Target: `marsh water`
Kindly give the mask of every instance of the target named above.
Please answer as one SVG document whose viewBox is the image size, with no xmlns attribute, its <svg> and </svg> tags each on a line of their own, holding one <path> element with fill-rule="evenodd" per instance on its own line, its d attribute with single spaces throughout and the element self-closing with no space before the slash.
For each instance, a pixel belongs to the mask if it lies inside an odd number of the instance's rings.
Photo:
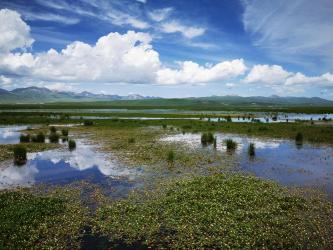
<svg viewBox="0 0 333 250">
<path fill-rule="evenodd" d="M 294 141 L 264 138 L 258 138 L 233 134 L 216 133 L 217 143 L 216 150 L 211 146 L 205 147 L 201 146 L 201 133 L 188 133 L 186 134 L 174 134 L 162 136 L 161 141 L 168 143 L 176 142 L 200 150 L 214 150 L 225 159 L 233 162 L 236 171 L 244 171 L 266 179 L 274 180 L 284 185 L 293 186 L 314 187 L 324 191 L 333 199 L 333 148 L 329 146 L 306 144 L 297 147 Z M 97 145 L 92 144 L 87 138 L 76 139 L 77 149 L 69 152 L 67 145 L 62 145 L 60 148 L 36 153 L 28 153 L 28 162 L 22 166 L 15 166 L 11 160 L 0 162 L 0 189 L 22 186 L 31 186 L 37 184 L 46 184 L 65 185 L 80 181 L 86 181 L 99 186 L 112 197 L 116 198 L 126 196 L 128 192 L 143 185 L 140 178 L 147 173 L 141 168 L 128 168 L 117 161 L 116 157 L 112 157 L 112 152 L 105 154 L 100 151 Z M 0 128 L 0 144 L 9 144 L 18 143 L 21 128 L 26 130 L 27 126 L 7 126 Z M 233 152 L 227 152 L 223 141 L 230 138 L 237 142 L 237 149 Z M 248 156 L 247 150 L 250 143 L 255 143 L 256 154 L 253 158 Z"/>
</svg>

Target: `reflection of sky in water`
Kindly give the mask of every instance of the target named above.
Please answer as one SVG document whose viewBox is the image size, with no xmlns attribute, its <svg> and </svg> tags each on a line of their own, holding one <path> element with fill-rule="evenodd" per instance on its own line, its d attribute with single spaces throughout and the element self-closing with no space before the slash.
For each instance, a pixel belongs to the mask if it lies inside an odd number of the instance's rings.
<svg viewBox="0 0 333 250">
<path fill-rule="evenodd" d="M 116 187 L 120 187 L 129 189 L 132 185 L 130 183 L 131 179 L 134 175 L 134 171 L 131 171 L 106 158 L 105 154 L 96 151 L 96 148 L 82 140 L 77 140 L 77 149 L 71 152 L 66 148 L 36 153 L 28 154 L 28 161 L 26 165 L 19 167 L 7 162 L 2 163 L 12 165 L 4 169 L 0 167 L 0 188 L 5 188 L 17 186 L 30 186 L 34 184 L 46 183 L 51 184 L 60 184 L 62 185 L 71 183 L 75 181 L 86 180 L 98 184 L 108 186 L 109 188 Z"/>
<path fill-rule="evenodd" d="M 27 128 L 27 126 L 1 126 L 0 129 L 0 144 L 15 144 L 19 142 L 19 138 L 21 133 L 19 131 Z"/>
<path fill-rule="evenodd" d="M 328 192 L 331 198 L 333 198 L 333 148 L 326 146 L 315 146 L 307 144 L 300 148 L 296 148 L 294 141 L 273 139 L 264 139 L 254 138 L 232 134 L 226 134 L 216 133 L 217 141 L 217 150 L 227 158 L 226 149 L 222 142 L 226 139 L 230 138 L 238 143 L 237 149 L 235 153 L 237 155 L 235 163 L 238 169 L 253 173 L 258 176 L 267 179 L 275 180 L 286 185 L 295 185 L 317 187 L 322 188 Z M 185 144 L 192 148 L 201 148 L 201 134 L 177 134 L 162 138 L 162 141 L 177 142 Z M 256 151 L 256 158 L 250 159 L 247 154 L 248 147 L 251 142 L 255 143 Z"/>
</svg>

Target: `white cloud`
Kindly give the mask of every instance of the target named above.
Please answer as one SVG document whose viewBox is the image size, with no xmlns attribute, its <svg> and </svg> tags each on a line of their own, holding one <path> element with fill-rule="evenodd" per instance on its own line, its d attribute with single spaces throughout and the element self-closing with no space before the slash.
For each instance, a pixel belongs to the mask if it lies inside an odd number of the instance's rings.
<svg viewBox="0 0 333 250">
<path fill-rule="evenodd" d="M 272 86 L 275 88 L 278 87 L 283 87 L 289 91 L 294 87 L 298 87 L 307 85 L 314 84 L 318 86 L 333 86 L 333 75 L 329 73 L 326 73 L 319 76 L 307 76 L 299 72 L 291 72 L 284 70 L 281 66 L 277 65 L 254 65 L 244 80 L 245 83 L 260 83 Z"/>
<path fill-rule="evenodd" d="M 201 66 L 194 62 L 190 61 L 181 62 L 180 69 L 174 69 L 166 68 L 162 69 L 157 72 L 157 83 L 162 84 L 184 84 L 191 83 L 189 84 L 206 83 L 213 82 L 222 81 L 242 75 L 246 71 L 246 67 L 242 58 L 230 61 L 224 61 L 212 66 Z"/>
<path fill-rule="evenodd" d="M 30 28 L 21 18 L 19 14 L 15 11 L 10 10 L 6 9 L 1 9 L 0 12 L 0 52 L 8 52 L 17 48 L 27 48 L 31 46 L 34 40 L 30 37 Z"/>
<path fill-rule="evenodd" d="M 195 27 L 187 26 L 182 24 L 177 21 L 173 20 L 173 21 L 162 23 L 161 28 L 162 32 L 167 33 L 175 33 L 179 32 L 185 37 L 190 39 L 196 37 L 203 35 L 205 33 L 205 29 L 200 27 Z"/>
<path fill-rule="evenodd" d="M 160 22 L 167 18 L 173 10 L 173 8 L 169 7 L 168 8 L 156 9 L 149 12 L 148 11 L 148 15 L 153 21 Z"/>
<path fill-rule="evenodd" d="M 0 75 L 0 85 L 1 87 L 5 87 L 7 88 L 12 84 L 12 80 L 9 78 L 2 75 Z"/>
<path fill-rule="evenodd" d="M 68 25 L 71 25 L 76 24 L 80 22 L 80 19 L 76 18 L 67 17 L 55 14 L 47 13 L 36 13 L 24 11 L 21 12 L 26 21 L 27 20 L 39 20 L 51 22 L 56 22 Z"/>
<path fill-rule="evenodd" d="M 276 84 L 280 84 L 284 83 L 285 79 L 292 74 L 292 73 L 285 71 L 281 66 L 277 65 L 255 65 L 251 70 L 244 80 L 247 83 L 262 83 L 274 85 Z"/>
<path fill-rule="evenodd" d="M 243 23 L 246 31 L 251 34 L 255 45 L 265 48 L 272 55 L 281 60 L 298 61 L 303 62 L 306 57 L 312 56 L 325 65 L 328 61 L 331 67 L 333 64 L 331 59 L 333 54 L 333 37 L 332 33 L 333 21 L 332 8 L 333 10 L 333 2 L 330 0 L 319 0 L 315 1 L 303 0 L 292 1 L 288 0 L 273 1 L 269 0 L 243 0 L 244 8 Z"/>
</svg>

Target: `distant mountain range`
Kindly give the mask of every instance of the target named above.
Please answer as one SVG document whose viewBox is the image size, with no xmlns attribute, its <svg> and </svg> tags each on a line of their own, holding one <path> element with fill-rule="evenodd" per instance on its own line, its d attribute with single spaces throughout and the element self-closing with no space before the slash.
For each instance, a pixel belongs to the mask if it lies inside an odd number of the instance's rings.
<svg viewBox="0 0 333 250">
<path fill-rule="evenodd" d="M 125 105 L 167 107 L 185 107 L 192 106 L 213 107 L 244 106 L 248 107 L 255 106 L 263 106 L 267 107 L 272 106 L 326 106 L 333 107 L 333 101 L 317 97 L 281 97 L 276 95 L 267 97 L 258 96 L 248 97 L 243 97 L 235 95 L 202 97 L 182 98 L 164 98 L 148 96 L 143 96 L 135 94 L 126 96 L 99 94 L 90 93 L 86 91 L 79 93 L 64 91 L 57 91 L 46 88 L 32 87 L 28 87 L 26 88 L 18 88 L 11 91 L 0 89 L 0 103 L 4 104 L 7 103 L 43 103 L 66 102 L 110 102 L 114 105 L 120 106 Z"/>
<path fill-rule="evenodd" d="M 73 102 L 96 101 L 102 101 L 125 100 L 138 100 L 155 98 L 157 97 L 143 96 L 136 94 L 125 96 L 116 95 L 96 94 L 85 91 L 80 93 L 71 92 L 67 91 L 59 91 L 51 90 L 47 88 L 31 87 L 25 88 L 18 88 L 11 91 L 8 91 L 4 89 L 0 89 L 0 103 L 39 103 L 62 102 Z"/>
</svg>

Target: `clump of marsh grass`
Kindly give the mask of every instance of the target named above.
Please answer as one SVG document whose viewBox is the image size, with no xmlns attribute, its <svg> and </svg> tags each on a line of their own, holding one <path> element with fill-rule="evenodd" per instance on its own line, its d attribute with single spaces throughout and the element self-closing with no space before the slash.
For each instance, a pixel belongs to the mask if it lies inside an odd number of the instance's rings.
<svg viewBox="0 0 333 250">
<path fill-rule="evenodd" d="M 60 138 L 59 134 L 55 132 L 52 132 L 48 137 L 51 143 L 58 143 L 59 142 L 59 138 Z"/>
<path fill-rule="evenodd" d="M 20 137 L 20 142 L 22 143 L 26 143 L 30 142 L 31 139 L 30 134 L 21 134 Z"/>
<path fill-rule="evenodd" d="M 13 150 L 14 156 L 14 164 L 17 165 L 24 165 L 26 163 L 27 159 L 27 151 L 25 147 L 21 145 L 16 145 Z"/>
<path fill-rule="evenodd" d="M 167 125 L 166 124 L 162 124 L 162 128 L 165 129 L 167 128 Z"/>
<path fill-rule="evenodd" d="M 74 140 L 70 139 L 68 142 L 68 147 L 71 152 L 73 150 L 76 149 L 76 142 Z"/>
<path fill-rule="evenodd" d="M 84 126 L 92 126 L 93 125 L 93 121 L 87 120 L 84 121 Z"/>
<path fill-rule="evenodd" d="M 128 143 L 135 143 L 135 138 L 131 137 L 132 138 L 128 138 Z"/>
<path fill-rule="evenodd" d="M 51 134 L 52 133 L 56 133 L 57 131 L 56 127 L 55 126 L 51 126 L 50 129 Z"/>
<path fill-rule="evenodd" d="M 297 146 L 302 146 L 303 144 L 303 134 L 300 132 L 298 132 L 295 137 L 295 142 Z"/>
<path fill-rule="evenodd" d="M 248 154 L 250 157 L 254 157 L 255 155 L 255 144 L 254 143 L 250 143 L 248 149 Z"/>
<path fill-rule="evenodd" d="M 45 136 L 43 132 L 39 132 L 38 134 L 33 136 L 32 138 L 32 142 L 43 143 L 45 142 Z"/>
<path fill-rule="evenodd" d="M 63 136 L 67 137 L 69 133 L 68 129 L 62 129 L 62 131 L 61 131 Z"/>
<path fill-rule="evenodd" d="M 213 133 L 209 132 L 205 133 L 204 132 L 201 136 L 201 142 L 203 145 L 207 145 L 213 143 L 214 141 L 214 137 Z"/>
<path fill-rule="evenodd" d="M 167 157 L 167 161 L 170 163 L 173 163 L 175 160 L 175 152 L 172 150 L 171 149 L 168 153 Z"/>
<path fill-rule="evenodd" d="M 236 150 L 237 146 L 237 142 L 236 142 L 231 139 L 227 139 L 224 141 L 226 145 L 227 151 L 232 151 Z"/>
<path fill-rule="evenodd" d="M 217 137 L 215 135 L 213 142 L 213 146 L 215 150 L 217 147 Z"/>
</svg>

